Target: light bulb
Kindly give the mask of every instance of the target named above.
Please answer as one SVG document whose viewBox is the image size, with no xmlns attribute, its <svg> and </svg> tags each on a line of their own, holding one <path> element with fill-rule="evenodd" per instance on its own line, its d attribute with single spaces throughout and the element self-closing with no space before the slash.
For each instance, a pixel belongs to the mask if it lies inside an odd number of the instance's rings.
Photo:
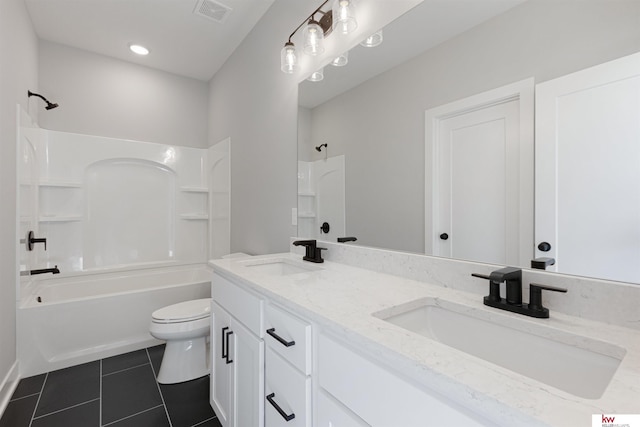
<svg viewBox="0 0 640 427">
<path fill-rule="evenodd" d="M 294 72 L 297 66 L 297 59 L 295 47 L 293 43 L 287 42 L 281 51 L 281 69 L 284 73 L 291 74 Z"/>
<path fill-rule="evenodd" d="M 318 55 L 324 52 L 324 33 L 322 29 L 316 21 L 310 20 L 305 28 L 304 33 L 304 44 L 303 51 L 307 54 L 314 56 Z"/>
<path fill-rule="evenodd" d="M 353 0 L 335 0 L 333 4 L 333 29 L 343 34 L 348 34 L 354 31 L 357 27 L 357 21 L 355 17 L 355 11 L 353 3 Z"/>
</svg>

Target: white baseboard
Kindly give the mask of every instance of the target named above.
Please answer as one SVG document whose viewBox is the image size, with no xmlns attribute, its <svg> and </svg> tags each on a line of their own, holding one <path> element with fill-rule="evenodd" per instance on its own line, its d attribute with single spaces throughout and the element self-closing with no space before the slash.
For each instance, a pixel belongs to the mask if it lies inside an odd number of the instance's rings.
<svg viewBox="0 0 640 427">
<path fill-rule="evenodd" d="M 19 362 L 16 360 L 7 374 L 0 383 L 0 416 L 1 418 L 18 384 L 20 379 L 19 372 Z"/>
</svg>

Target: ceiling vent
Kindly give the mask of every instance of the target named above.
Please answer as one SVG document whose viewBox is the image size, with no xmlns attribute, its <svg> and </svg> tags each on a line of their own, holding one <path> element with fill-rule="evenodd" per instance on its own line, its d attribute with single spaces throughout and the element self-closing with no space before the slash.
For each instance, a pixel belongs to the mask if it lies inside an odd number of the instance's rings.
<svg viewBox="0 0 640 427">
<path fill-rule="evenodd" d="M 198 0 L 198 1 L 194 10 L 194 14 L 201 16 L 219 23 L 224 23 L 232 11 L 231 8 L 218 2 L 211 0 Z"/>
</svg>

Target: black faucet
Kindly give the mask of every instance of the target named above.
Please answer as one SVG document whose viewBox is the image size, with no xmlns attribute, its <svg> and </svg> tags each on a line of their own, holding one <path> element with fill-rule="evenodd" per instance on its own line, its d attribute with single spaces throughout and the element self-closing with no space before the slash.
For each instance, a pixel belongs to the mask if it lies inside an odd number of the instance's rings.
<svg viewBox="0 0 640 427">
<path fill-rule="evenodd" d="M 542 305 L 541 291 L 546 290 L 566 293 L 567 289 L 552 286 L 530 283 L 530 290 L 529 303 L 522 303 L 522 269 L 511 267 L 507 267 L 502 269 L 491 272 L 489 276 L 474 273 L 471 276 L 490 280 L 490 291 L 489 295 L 484 297 L 484 304 L 488 306 L 538 318 L 549 318 L 549 310 Z M 507 293 L 506 298 L 501 298 L 500 291 L 500 283 L 506 282 L 506 289 Z"/>
<path fill-rule="evenodd" d="M 303 260 L 316 263 L 322 263 L 325 261 L 322 257 L 321 251 L 327 248 L 317 247 L 317 240 L 300 240 L 298 241 L 294 241 L 293 244 L 295 246 L 305 246 L 306 252 Z"/>
<path fill-rule="evenodd" d="M 357 241 L 357 239 L 358 238 L 349 236 L 350 237 L 338 237 L 337 240 L 338 243 L 353 242 Z"/>
<path fill-rule="evenodd" d="M 55 268 L 51 268 L 41 269 L 31 270 L 30 273 L 32 275 L 42 274 L 46 273 L 59 274 L 60 272 L 56 264 L 56 266 L 53 267 Z"/>
</svg>

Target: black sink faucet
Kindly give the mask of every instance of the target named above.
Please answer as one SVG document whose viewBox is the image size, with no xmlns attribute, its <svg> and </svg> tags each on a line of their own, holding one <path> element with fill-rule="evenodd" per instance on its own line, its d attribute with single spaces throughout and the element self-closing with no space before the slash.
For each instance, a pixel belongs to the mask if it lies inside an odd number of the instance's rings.
<svg viewBox="0 0 640 427">
<path fill-rule="evenodd" d="M 303 260 L 316 263 L 322 263 L 325 261 L 322 257 L 321 251 L 327 248 L 317 247 L 317 240 L 299 240 L 293 242 L 293 246 L 305 246 L 306 252 Z"/>
<path fill-rule="evenodd" d="M 546 290 L 566 293 L 567 289 L 550 286 L 531 283 L 529 300 L 528 304 L 522 302 L 522 269 L 511 267 L 508 267 L 491 272 L 489 276 L 473 273 L 472 276 L 490 280 L 490 291 L 489 295 L 484 297 L 484 304 L 493 307 L 537 318 L 549 318 L 549 310 L 542 305 L 541 290 Z M 506 289 L 507 295 L 506 299 L 501 297 L 500 292 L 500 283 L 506 282 Z"/>
</svg>

